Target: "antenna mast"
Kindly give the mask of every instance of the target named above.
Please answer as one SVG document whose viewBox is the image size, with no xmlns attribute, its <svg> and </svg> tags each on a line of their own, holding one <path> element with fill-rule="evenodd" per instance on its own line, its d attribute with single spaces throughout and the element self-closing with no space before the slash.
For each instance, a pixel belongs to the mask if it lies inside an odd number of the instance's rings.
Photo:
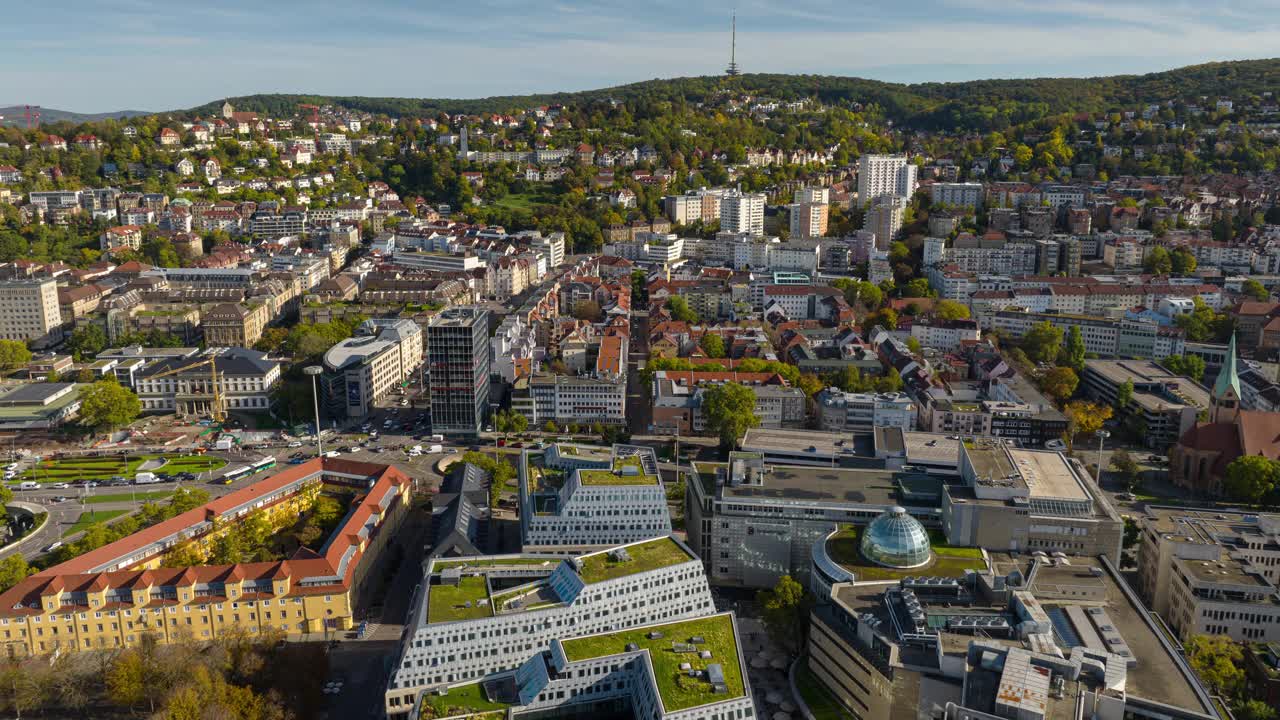
<svg viewBox="0 0 1280 720">
<path fill-rule="evenodd" d="M 726 75 L 733 77 L 740 75 L 741 72 L 736 62 L 736 11 L 732 14 L 731 27 L 731 60 L 726 70 Z"/>
</svg>

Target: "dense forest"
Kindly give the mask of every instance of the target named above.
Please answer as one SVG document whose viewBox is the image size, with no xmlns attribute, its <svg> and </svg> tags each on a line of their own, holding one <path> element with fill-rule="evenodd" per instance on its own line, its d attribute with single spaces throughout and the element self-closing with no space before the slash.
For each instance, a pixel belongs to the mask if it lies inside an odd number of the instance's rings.
<svg viewBox="0 0 1280 720">
<path fill-rule="evenodd" d="M 1259 96 L 1277 89 L 1280 72 L 1280 59 L 1207 63 L 1158 73 L 1087 78 L 1044 78 L 913 84 L 897 84 L 858 78 L 812 75 L 748 74 L 731 79 L 715 76 L 653 80 L 591 91 L 469 99 L 422 99 L 269 94 L 230 98 L 236 108 L 284 116 L 295 114 L 299 103 L 332 104 L 377 114 L 416 116 L 438 113 L 508 112 L 515 109 L 548 104 L 588 105 L 602 100 L 707 103 L 728 89 L 786 100 L 814 98 L 828 104 L 854 103 L 879 106 L 886 118 L 906 127 L 929 130 L 990 130 L 1067 112 L 1102 112 L 1149 102 L 1172 100 L 1197 102 L 1202 98 Z M 221 106 L 222 99 L 183 112 L 202 115 L 214 114 Z"/>
</svg>

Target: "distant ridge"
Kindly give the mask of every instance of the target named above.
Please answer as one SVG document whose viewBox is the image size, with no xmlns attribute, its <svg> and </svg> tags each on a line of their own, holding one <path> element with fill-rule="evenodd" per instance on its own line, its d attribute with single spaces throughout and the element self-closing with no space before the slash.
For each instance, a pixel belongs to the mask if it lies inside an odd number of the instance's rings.
<svg viewBox="0 0 1280 720">
<path fill-rule="evenodd" d="M 922 129 L 964 129 L 984 126 L 983 119 L 1006 102 L 1038 106 L 1032 109 L 1039 116 L 1073 112 L 1097 112 L 1172 99 L 1187 101 L 1280 92 L 1280 58 L 1200 64 L 1151 74 L 1079 78 L 997 79 L 947 83 L 898 84 L 853 77 L 769 74 L 742 74 L 733 79 L 733 92 L 753 93 L 783 100 L 813 96 L 825 102 L 854 102 L 879 105 L 887 117 L 900 124 Z M 723 75 L 652 80 L 594 90 L 468 99 L 367 97 L 290 94 L 262 94 L 229 98 L 237 108 L 286 117 L 295 113 L 299 103 L 335 105 L 393 116 L 421 116 L 440 113 L 506 112 L 521 107 L 552 104 L 582 104 L 611 99 L 626 102 L 638 100 L 699 102 L 726 88 Z M 176 114 L 211 116 L 221 108 L 223 97 Z"/>
<path fill-rule="evenodd" d="M 147 111 L 127 110 L 99 113 L 84 113 L 41 107 L 39 111 L 41 124 L 57 122 L 67 122 L 76 123 L 93 122 L 113 118 L 143 116 L 153 114 Z M 25 104 L 0 106 L 0 114 L 3 118 L 0 125 L 25 127 Z"/>
</svg>

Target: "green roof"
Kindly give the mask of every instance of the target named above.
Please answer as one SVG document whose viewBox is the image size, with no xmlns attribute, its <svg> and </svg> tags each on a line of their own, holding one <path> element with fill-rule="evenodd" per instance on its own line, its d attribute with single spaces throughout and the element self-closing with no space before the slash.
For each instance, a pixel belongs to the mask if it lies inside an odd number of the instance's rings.
<svg viewBox="0 0 1280 720">
<path fill-rule="evenodd" d="M 491 701 L 487 697 L 480 682 L 449 687 L 447 695 L 441 696 L 434 693 L 427 693 L 422 702 L 423 708 L 430 708 L 431 714 L 425 716 L 439 718 L 466 715 L 473 715 L 493 713 L 497 717 L 504 717 L 509 704 Z"/>
<path fill-rule="evenodd" d="M 663 537 L 623 547 L 630 559 L 623 561 L 614 560 L 610 555 L 612 551 L 604 551 L 581 557 L 580 576 L 585 583 L 591 584 L 675 565 L 695 559 L 670 537 Z"/>
<path fill-rule="evenodd" d="M 468 575 L 461 578 L 458 585 L 432 584 L 429 590 L 428 622 L 445 622 L 492 617 L 491 605 L 488 601 L 488 587 L 486 577 L 481 575 Z"/>
<path fill-rule="evenodd" d="M 588 636 L 563 641 L 562 646 L 567 659 L 572 662 L 625 653 L 629 644 L 648 651 L 659 693 L 666 711 L 672 712 L 740 697 L 746 693 L 731 615 L 723 614 L 696 619 L 605 634 Z M 691 677 L 678 666 L 688 662 L 694 669 L 705 670 L 708 665 L 719 664 L 723 671 L 728 693 L 713 693 L 710 684 L 703 679 Z M 705 641 L 693 646 L 698 651 L 711 651 L 711 659 L 701 659 L 698 652 L 676 652 L 674 644 L 686 644 L 695 635 Z M 648 634 L 656 631 L 662 634 L 661 638 L 651 639 Z"/>
<path fill-rule="evenodd" d="M 931 549 L 933 554 L 929 564 L 922 567 L 907 569 L 897 569 L 876 564 L 863 557 L 860 548 L 861 533 L 864 528 L 846 525 L 828 539 L 826 549 L 831 560 L 852 572 L 858 582 L 872 582 L 897 580 L 906 577 L 920 576 L 962 578 L 967 570 L 981 571 L 987 568 L 980 548 L 949 546 L 935 533 L 931 533 Z"/>
<path fill-rule="evenodd" d="M 562 558 L 556 557 L 538 556 L 540 557 L 470 557 L 454 559 L 436 559 L 431 567 L 436 571 L 452 567 L 467 567 L 471 568 L 536 565 L 541 566 L 545 565 L 549 569 L 553 569 L 561 562 Z"/>
<path fill-rule="evenodd" d="M 579 479 L 582 485 L 657 485 L 657 477 L 653 475 L 646 475 L 642 471 L 635 474 L 622 474 L 618 472 L 620 466 L 614 470 L 600 469 L 579 469 Z"/>
</svg>

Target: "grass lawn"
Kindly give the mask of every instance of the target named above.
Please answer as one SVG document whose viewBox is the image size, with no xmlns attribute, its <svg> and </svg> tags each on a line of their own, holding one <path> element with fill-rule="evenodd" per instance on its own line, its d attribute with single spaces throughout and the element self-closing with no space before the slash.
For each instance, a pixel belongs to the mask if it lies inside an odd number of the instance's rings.
<svg viewBox="0 0 1280 720">
<path fill-rule="evenodd" d="M 657 481 L 656 476 L 640 474 L 629 475 L 617 474 L 611 470 L 599 469 L 581 469 L 579 473 L 579 479 L 583 485 L 615 485 L 620 486 L 627 485 L 631 486 L 638 485 L 655 485 Z"/>
<path fill-rule="evenodd" d="M 489 602 L 482 605 L 478 601 L 488 599 L 488 592 L 486 578 L 482 576 L 463 576 L 457 586 L 438 584 L 430 585 L 429 596 L 428 622 L 443 622 L 492 617 L 492 612 Z M 471 607 L 466 607 L 466 602 L 470 602 Z"/>
<path fill-rule="evenodd" d="M 965 570 L 984 570 L 985 566 L 980 548 L 950 546 L 938 541 L 941 535 L 931 535 L 933 556 L 931 564 L 916 568 L 901 570 L 879 566 L 862 557 L 859 547 L 862 527 L 847 526 L 828 541 L 827 552 L 833 560 L 854 573 L 857 581 L 866 582 L 898 580 L 904 577 L 925 576 L 962 578 Z"/>
<path fill-rule="evenodd" d="M 580 574 L 584 582 L 591 584 L 686 562 L 693 558 L 671 539 L 664 537 L 625 547 L 630 559 L 626 561 L 616 561 L 609 557 L 608 550 L 583 557 Z"/>
<path fill-rule="evenodd" d="M 482 686 L 479 682 L 450 688 L 447 695 L 441 696 L 429 692 L 426 704 L 432 713 L 429 717 L 439 718 L 467 714 L 492 712 L 497 717 L 505 716 L 505 711 L 510 705 L 489 701 L 486 697 Z"/>
<path fill-rule="evenodd" d="M 817 720 L 850 720 L 854 717 L 840 705 L 821 682 L 813 673 L 808 666 L 808 661 L 806 658 L 797 669 L 797 687 L 805 703 Z"/>
<path fill-rule="evenodd" d="M 172 474 L 183 472 L 198 473 L 222 468 L 227 463 L 221 459 L 197 455 L 135 454 L 126 456 L 88 457 L 67 458 L 60 460 L 43 461 L 15 478 L 15 482 L 32 481 L 47 483 L 87 480 L 103 481 L 118 476 L 132 479 L 141 465 L 150 460 L 165 459 L 166 463 L 155 471 Z"/>
<path fill-rule="evenodd" d="M 712 617 L 567 640 L 562 646 L 569 661 L 578 661 L 624 653 L 629 642 L 648 650 L 661 697 L 667 713 L 742 696 L 745 691 L 731 619 L 727 614 Z M 728 692 L 721 694 L 712 693 L 710 684 L 700 678 L 692 678 L 679 669 L 680 663 L 690 663 L 694 669 L 704 669 L 711 664 L 718 664 L 722 667 Z M 687 643 L 692 636 L 701 636 L 706 642 L 694 646 L 698 651 L 709 650 L 713 656 L 708 660 L 701 659 L 697 653 L 676 653 L 672 643 Z M 656 630 L 663 634 L 662 638 L 650 639 L 646 634 Z"/>
<path fill-rule="evenodd" d="M 498 200 L 492 201 L 492 205 L 515 209 L 529 211 L 538 205 L 555 203 L 555 197 L 549 193 L 537 192 L 520 193 L 509 193 Z"/>
<path fill-rule="evenodd" d="M 72 534 L 85 530 L 95 524 L 106 522 L 128 513 L 130 510 L 120 509 L 115 510 L 103 510 L 83 512 L 72 526 L 62 533 L 62 537 L 66 537 Z"/>
<path fill-rule="evenodd" d="M 152 491 L 150 492 L 140 492 L 132 494 L 128 493 L 116 493 L 92 496 L 85 498 L 85 503 L 90 504 L 99 504 L 119 502 L 128 502 L 137 501 L 141 502 L 164 499 L 173 496 L 173 491 Z"/>
</svg>

